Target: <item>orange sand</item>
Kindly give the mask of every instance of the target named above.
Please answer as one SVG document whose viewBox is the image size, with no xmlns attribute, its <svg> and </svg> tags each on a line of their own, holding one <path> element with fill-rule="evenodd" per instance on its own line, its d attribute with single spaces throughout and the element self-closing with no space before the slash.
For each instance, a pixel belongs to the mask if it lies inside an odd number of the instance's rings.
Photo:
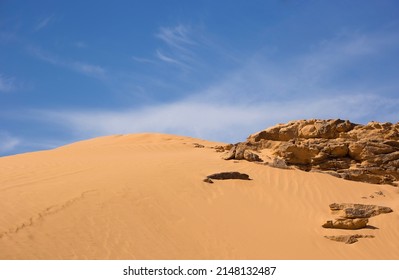
<svg viewBox="0 0 399 280">
<path fill-rule="evenodd" d="M 49 151 L 38 152 L 0 158 L 0 259 L 399 259 L 399 189 L 386 185 L 376 185 L 342 180 L 328 175 L 291 170 L 283 170 L 244 161 L 226 161 L 210 147 L 219 144 L 192 138 L 160 134 L 137 134 L 104 137 L 80 142 Z M 333 202 L 344 202 L 374 204 L 391 207 L 395 212 L 371 218 L 369 224 L 378 229 L 365 229 L 349 232 L 375 235 L 375 239 L 360 239 L 357 243 L 349 245 L 328 240 L 323 235 L 348 234 L 343 230 L 324 229 L 320 226 L 325 220 L 333 218 L 327 206 Z M 228 180 L 209 184 L 202 181 L 207 175 L 222 171 L 240 171 L 250 175 L 252 181 Z M 368 197 L 378 191 L 382 191 L 386 196 Z M 195 148 L 193 143 L 204 144 L 206 148 Z"/>
</svg>

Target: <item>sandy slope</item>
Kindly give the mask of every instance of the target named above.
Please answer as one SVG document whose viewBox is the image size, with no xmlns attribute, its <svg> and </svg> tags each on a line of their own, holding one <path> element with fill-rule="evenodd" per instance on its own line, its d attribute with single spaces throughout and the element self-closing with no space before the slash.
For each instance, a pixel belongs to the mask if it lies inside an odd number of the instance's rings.
<svg viewBox="0 0 399 280">
<path fill-rule="evenodd" d="M 221 160 L 221 154 L 208 147 L 218 144 L 191 138 L 158 134 L 137 134 L 104 137 L 77 143 L 53 150 L 0 158 L 0 259 L 399 259 L 399 190 L 391 186 L 375 185 L 346 181 L 328 175 L 291 170 L 282 170 L 244 161 L 237 162 Z M 322 229 L 321 224 L 332 217 L 328 205 L 333 202 L 352 202 L 376 204 L 391 207 L 395 212 L 372 218 L 370 224 L 378 228 L 359 230 L 355 233 L 376 235 L 375 239 L 363 239 L 351 245 L 326 240 L 323 235 L 347 233 L 341 230 Z M 219 171 L 241 171 L 250 175 L 253 181 L 216 181 L 213 185 L 201 181 L 205 176 Z M 383 191 L 385 196 L 361 199 L 377 191 Z M 193 143 L 204 144 L 206 148 L 195 148 Z"/>
</svg>

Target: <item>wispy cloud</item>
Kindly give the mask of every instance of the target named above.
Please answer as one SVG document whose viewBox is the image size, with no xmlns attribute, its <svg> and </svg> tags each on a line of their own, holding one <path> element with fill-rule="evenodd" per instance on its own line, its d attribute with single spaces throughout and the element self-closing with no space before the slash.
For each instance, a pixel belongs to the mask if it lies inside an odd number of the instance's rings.
<svg viewBox="0 0 399 280">
<path fill-rule="evenodd" d="M 13 151 L 21 142 L 21 141 L 19 138 L 12 136 L 8 133 L 4 131 L 0 131 L 0 155 L 9 153 Z"/>
<path fill-rule="evenodd" d="M 210 102 L 200 101 L 196 98 L 163 105 L 156 105 L 135 110 L 113 111 L 106 110 L 88 111 L 43 111 L 35 112 L 35 116 L 39 117 L 43 120 L 52 122 L 58 126 L 62 126 L 81 137 L 92 137 L 111 134 L 146 132 L 161 132 L 185 135 L 202 138 L 229 142 L 240 141 L 252 133 L 279 122 L 283 122 L 295 119 L 318 118 L 343 118 L 358 122 L 365 118 L 383 121 L 389 121 L 390 114 L 399 104 L 399 100 L 385 98 L 381 99 L 378 95 L 357 93 L 349 96 L 344 94 L 316 99 L 296 99 L 287 102 L 281 101 L 265 102 L 257 104 Z"/>
<path fill-rule="evenodd" d="M 172 27 L 161 27 L 156 35 L 166 46 L 168 50 L 157 49 L 155 53 L 157 58 L 162 61 L 179 67 L 185 70 L 191 69 L 190 64 L 195 64 L 197 58 L 193 49 L 194 48 L 199 46 L 200 42 L 193 37 L 194 33 L 191 27 L 182 24 Z"/>
<path fill-rule="evenodd" d="M 242 141 L 249 134 L 274 124 L 295 119 L 316 118 L 341 118 L 360 123 L 364 123 L 372 120 L 396 122 L 399 97 L 390 93 L 399 91 L 399 82 L 393 79 L 387 84 L 370 78 L 368 73 L 358 81 L 341 79 L 338 84 L 333 78 L 345 70 L 348 65 L 355 67 L 355 71 L 361 71 L 361 66 L 357 66 L 360 62 L 371 60 L 377 55 L 399 46 L 399 40 L 393 34 L 360 34 L 356 36 L 341 36 L 324 41 L 305 52 L 290 57 L 278 58 L 271 57 L 267 54 L 259 52 L 246 59 L 242 65 L 226 73 L 217 81 L 211 84 L 205 82 L 202 89 L 192 92 L 187 92 L 183 98 L 172 102 L 121 110 L 67 110 L 63 111 L 41 110 L 33 112 L 31 116 L 41 122 L 49 122 L 79 137 L 92 137 L 109 134 L 144 132 L 152 131 L 187 135 L 202 138 L 229 142 Z M 170 57 L 159 51 L 158 58 L 170 63 L 176 63 L 174 57 Z"/>
<path fill-rule="evenodd" d="M 166 43 L 168 45 L 173 48 L 179 49 L 185 51 L 187 51 L 187 47 L 190 46 L 196 45 L 196 43 L 191 37 L 192 30 L 189 26 L 180 24 L 179 25 L 172 27 L 161 27 L 159 31 L 156 36 Z"/>
<path fill-rule="evenodd" d="M 181 60 L 176 59 L 168 56 L 162 53 L 162 51 L 158 50 L 157 49 L 156 54 L 157 58 L 164 62 L 173 64 L 179 66 L 184 69 L 188 69 L 190 68 L 189 65 L 188 65 Z"/>
<path fill-rule="evenodd" d="M 104 79 L 106 74 L 106 69 L 100 66 L 79 61 L 67 60 L 36 47 L 32 47 L 27 48 L 31 55 L 32 55 L 39 59 L 51 64 L 70 69 L 76 72 L 95 78 L 100 79 Z"/>
<path fill-rule="evenodd" d="M 39 20 L 37 24 L 35 25 L 34 30 L 36 32 L 37 32 L 43 29 L 48 26 L 51 21 L 55 18 L 55 15 L 51 15 L 49 16 L 48 16 Z"/>
<path fill-rule="evenodd" d="M 0 92 L 4 92 L 5 93 L 14 91 L 16 88 L 17 87 L 15 83 L 15 78 L 13 77 L 8 77 L 2 74 L 0 74 Z"/>
</svg>

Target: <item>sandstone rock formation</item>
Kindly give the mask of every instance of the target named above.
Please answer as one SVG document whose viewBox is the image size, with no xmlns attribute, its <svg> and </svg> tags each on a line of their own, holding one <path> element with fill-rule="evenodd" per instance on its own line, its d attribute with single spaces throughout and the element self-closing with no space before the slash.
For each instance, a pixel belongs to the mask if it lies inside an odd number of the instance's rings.
<svg viewBox="0 0 399 280">
<path fill-rule="evenodd" d="M 230 149 L 228 154 L 227 155 L 224 159 L 228 160 L 231 159 L 235 159 L 240 160 L 244 159 L 248 161 L 255 162 L 261 162 L 262 160 L 259 156 L 248 149 L 247 149 L 245 145 L 236 145 Z"/>
<path fill-rule="evenodd" d="M 255 161 L 263 160 L 255 153 L 266 149 L 270 150 L 274 156 L 282 159 L 287 166 L 293 166 L 305 171 L 314 171 L 327 172 L 335 176 L 350 180 L 367 182 L 377 184 L 387 184 L 396 185 L 399 180 L 399 124 L 371 122 L 366 125 L 355 124 L 347 120 L 320 120 L 314 119 L 306 120 L 292 121 L 286 124 L 280 124 L 249 136 L 245 142 L 235 144 L 224 159 L 231 159 Z M 248 155 L 251 153 L 257 156 Z"/>
<path fill-rule="evenodd" d="M 354 230 L 364 228 L 367 226 L 368 220 L 367 218 L 360 218 L 352 219 L 341 218 L 333 220 L 328 220 L 327 222 L 322 225 L 322 227 L 326 228 L 345 229 L 350 230 Z"/>
<path fill-rule="evenodd" d="M 207 176 L 203 181 L 209 183 L 213 183 L 212 179 L 217 180 L 240 179 L 238 180 L 251 180 L 248 174 L 237 172 L 222 172 L 213 174 Z"/>
<path fill-rule="evenodd" d="M 393 212 L 392 208 L 382 206 L 372 205 L 357 204 L 343 203 L 337 204 L 339 203 L 334 203 L 329 205 L 330 209 L 331 210 L 335 213 L 340 215 L 340 217 L 345 218 L 353 219 L 358 218 L 368 218 L 379 215 L 380 214 Z"/>
<path fill-rule="evenodd" d="M 393 212 L 392 208 L 382 206 L 372 205 L 359 204 L 345 203 L 333 203 L 329 205 L 329 207 L 333 214 L 341 216 L 340 218 L 333 220 L 329 220 L 324 223 L 321 227 L 328 228 L 345 229 L 354 230 L 364 228 L 366 227 L 369 220 L 367 219 L 376 216 L 380 214 Z"/>
</svg>

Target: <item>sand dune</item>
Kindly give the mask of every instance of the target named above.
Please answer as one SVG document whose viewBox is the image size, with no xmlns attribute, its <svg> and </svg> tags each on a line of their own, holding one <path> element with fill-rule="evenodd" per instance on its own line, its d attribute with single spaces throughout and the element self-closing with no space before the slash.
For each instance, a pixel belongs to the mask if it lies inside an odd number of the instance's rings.
<svg viewBox="0 0 399 280">
<path fill-rule="evenodd" d="M 52 150 L 18 155 L 0 158 L 0 259 L 399 259 L 399 189 L 389 185 L 376 185 L 345 180 L 321 173 L 310 173 L 298 170 L 285 170 L 245 161 L 224 161 L 212 147 L 220 144 L 187 137 L 159 134 L 137 134 L 104 137 L 80 142 Z M 369 228 L 352 231 L 321 228 L 323 222 L 332 218 L 328 205 L 334 202 L 373 204 L 391 207 L 394 212 L 370 218 Z M 252 180 L 222 180 L 210 184 L 202 181 L 206 176 L 220 171 L 236 171 L 248 174 Z M 350 245 L 325 239 L 324 235 L 335 235 L 354 234 L 374 235 L 376 238 L 364 238 Z M 202 144 L 204 148 L 195 147 L 194 143 Z"/>
</svg>

